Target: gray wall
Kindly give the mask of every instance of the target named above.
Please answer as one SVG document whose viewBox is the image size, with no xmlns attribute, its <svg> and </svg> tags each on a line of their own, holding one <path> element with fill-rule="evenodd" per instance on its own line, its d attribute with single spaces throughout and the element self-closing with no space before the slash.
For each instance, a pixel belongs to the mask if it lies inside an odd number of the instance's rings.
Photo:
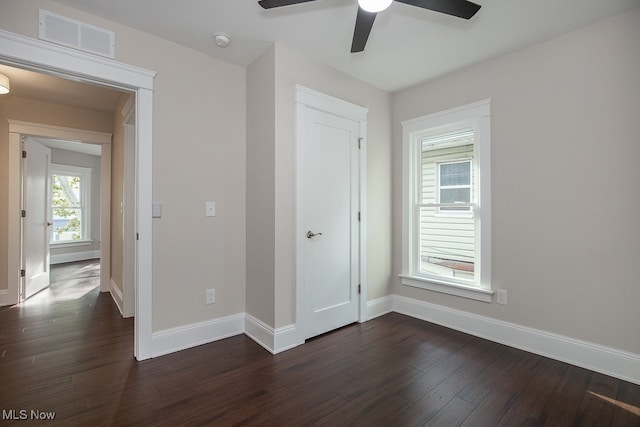
<svg viewBox="0 0 640 427">
<path fill-rule="evenodd" d="M 367 275 L 368 298 L 372 299 L 389 294 L 389 284 L 391 269 L 391 219 L 390 202 L 391 152 L 390 95 L 328 66 L 315 62 L 280 45 L 276 44 L 251 65 L 248 70 L 247 177 L 247 312 L 273 327 L 277 328 L 295 323 L 295 165 L 295 89 L 298 84 L 368 108 L 367 168 L 369 172 L 366 191 L 368 220 Z"/>
<path fill-rule="evenodd" d="M 489 304 L 404 286 L 394 277 L 393 293 L 437 304 L 639 354 L 640 284 L 636 267 L 640 258 L 640 190 L 640 140 L 638 136 L 638 120 L 640 116 L 640 8 L 631 11 L 554 39 L 393 95 L 394 151 L 394 273 L 401 272 L 401 121 L 488 98 L 492 98 L 492 244 L 493 287 L 508 290 L 508 306 Z"/>
<path fill-rule="evenodd" d="M 275 195 L 275 73 L 275 48 L 271 48 L 249 66 L 247 72 L 247 155 L 246 159 L 247 185 L 246 240 L 247 258 L 246 312 L 271 326 L 275 324 Z"/>
</svg>

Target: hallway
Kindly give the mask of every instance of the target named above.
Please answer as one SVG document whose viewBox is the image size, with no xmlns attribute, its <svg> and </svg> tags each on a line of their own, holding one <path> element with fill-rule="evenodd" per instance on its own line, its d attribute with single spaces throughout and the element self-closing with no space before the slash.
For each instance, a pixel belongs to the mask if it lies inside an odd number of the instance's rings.
<svg viewBox="0 0 640 427">
<path fill-rule="evenodd" d="M 68 300 L 79 299 L 85 296 L 90 299 L 90 294 L 99 287 L 100 273 L 100 259 L 98 259 L 51 265 L 51 269 L 50 286 L 26 301 L 21 305 L 30 307 L 34 305 L 49 304 Z"/>
</svg>

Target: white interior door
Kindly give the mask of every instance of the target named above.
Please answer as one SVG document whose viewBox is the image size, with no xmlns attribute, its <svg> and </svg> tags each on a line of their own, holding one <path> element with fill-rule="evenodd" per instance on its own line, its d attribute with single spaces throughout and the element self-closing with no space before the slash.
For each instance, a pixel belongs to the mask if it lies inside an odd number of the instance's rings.
<svg viewBox="0 0 640 427">
<path fill-rule="evenodd" d="M 359 191 L 358 122 L 311 109 L 306 117 L 304 145 L 304 219 L 305 229 L 303 238 L 305 295 L 306 314 L 306 339 L 357 321 L 359 309 L 358 284 L 359 280 Z"/>
<path fill-rule="evenodd" d="M 23 299 L 28 298 L 50 285 L 50 254 L 49 249 L 50 205 L 50 175 L 51 153 L 50 149 L 26 137 L 24 141 L 23 149 L 26 153 L 23 163 L 23 208 L 26 212 L 23 223 L 23 268 L 25 272 L 23 284 Z"/>
</svg>

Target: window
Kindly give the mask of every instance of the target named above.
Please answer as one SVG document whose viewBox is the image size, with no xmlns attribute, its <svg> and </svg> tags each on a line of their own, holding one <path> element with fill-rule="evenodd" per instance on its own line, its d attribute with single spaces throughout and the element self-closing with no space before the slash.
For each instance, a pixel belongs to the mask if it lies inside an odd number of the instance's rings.
<svg viewBox="0 0 640 427">
<path fill-rule="evenodd" d="M 52 244 L 85 242 L 90 240 L 90 204 L 91 182 L 91 169 L 80 167 L 56 164 L 52 164 L 52 171 L 51 208 L 53 223 L 50 240 Z"/>
<path fill-rule="evenodd" d="M 470 160 L 461 161 L 442 163 L 438 163 L 438 178 L 437 187 L 438 203 L 445 205 L 438 208 L 439 214 L 452 214 L 461 212 L 465 214 L 471 213 L 471 206 L 445 206 L 448 204 L 470 204 L 472 201 L 471 197 L 472 193 L 472 181 L 471 177 L 472 161 Z"/>
<path fill-rule="evenodd" d="M 490 153 L 489 126 L 490 100 L 477 103 L 403 122 L 403 271 L 401 275 L 403 284 L 471 298 L 490 302 L 492 293 L 490 281 L 491 265 L 490 258 L 491 252 Z"/>
</svg>

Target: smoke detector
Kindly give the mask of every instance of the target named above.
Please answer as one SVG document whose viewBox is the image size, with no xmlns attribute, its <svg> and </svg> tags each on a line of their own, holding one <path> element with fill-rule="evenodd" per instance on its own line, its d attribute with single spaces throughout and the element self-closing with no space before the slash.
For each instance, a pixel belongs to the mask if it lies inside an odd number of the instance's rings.
<svg viewBox="0 0 640 427">
<path fill-rule="evenodd" d="M 224 33 L 216 33 L 214 37 L 215 42 L 217 46 L 221 48 L 225 48 L 228 47 L 231 42 L 231 40 L 230 36 Z"/>
</svg>

